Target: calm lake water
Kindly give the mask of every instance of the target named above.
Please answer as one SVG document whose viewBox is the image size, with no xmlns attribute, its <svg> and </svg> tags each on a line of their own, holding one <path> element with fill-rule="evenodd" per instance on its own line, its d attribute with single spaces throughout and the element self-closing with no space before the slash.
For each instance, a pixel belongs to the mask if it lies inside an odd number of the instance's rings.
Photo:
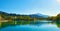
<svg viewBox="0 0 60 31">
<path fill-rule="evenodd" d="M 0 31 L 60 31 L 60 23 L 56 23 L 48 22 L 39 22 L 35 24 L 28 24 L 22 25 L 10 26 L 0 29 Z"/>
</svg>

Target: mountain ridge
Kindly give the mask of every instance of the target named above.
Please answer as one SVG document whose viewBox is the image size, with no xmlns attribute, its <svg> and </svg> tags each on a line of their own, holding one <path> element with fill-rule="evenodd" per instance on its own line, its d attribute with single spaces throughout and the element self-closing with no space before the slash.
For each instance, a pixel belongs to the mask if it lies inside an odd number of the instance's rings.
<svg viewBox="0 0 60 31">
<path fill-rule="evenodd" d="M 26 15 L 24 16 L 29 16 L 33 18 L 35 17 L 38 18 L 48 18 L 48 15 L 45 15 L 38 13 L 34 14 L 32 14 Z M 13 16 L 20 16 L 22 14 L 18 14 L 8 13 L 0 11 L 0 14 L 8 15 Z"/>
</svg>

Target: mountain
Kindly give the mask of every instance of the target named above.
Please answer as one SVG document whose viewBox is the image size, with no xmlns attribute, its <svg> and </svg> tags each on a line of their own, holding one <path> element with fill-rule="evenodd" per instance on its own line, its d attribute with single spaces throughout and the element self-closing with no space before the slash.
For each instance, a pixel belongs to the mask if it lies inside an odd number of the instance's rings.
<svg viewBox="0 0 60 31">
<path fill-rule="evenodd" d="M 19 14 L 8 13 L 0 11 L 0 15 L 12 16 L 19 16 Z"/>
<path fill-rule="evenodd" d="M 35 14 L 31 14 L 30 17 L 31 17 L 34 18 L 32 17 L 41 18 L 48 18 L 49 16 L 48 15 L 44 15 L 39 13 Z"/>
<path fill-rule="evenodd" d="M 48 18 L 48 15 L 44 15 L 39 13 L 35 14 L 25 15 L 16 14 L 8 13 L 0 11 L 0 14 L 8 16 L 24 16 L 22 17 L 26 16 L 30 16 L 31 18 L 35 18 L 33 17 L 38 18 Z"/>
</svg>

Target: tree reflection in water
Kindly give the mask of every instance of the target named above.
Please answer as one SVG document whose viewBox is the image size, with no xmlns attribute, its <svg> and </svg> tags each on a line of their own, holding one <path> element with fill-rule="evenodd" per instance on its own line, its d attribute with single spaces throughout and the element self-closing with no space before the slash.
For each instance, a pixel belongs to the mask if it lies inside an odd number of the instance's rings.
<svg viewBox="0 0 60 31">
<path fill-rule="evenodd" d="M 31 24 L 32 23 L 33 25 L 37 25 L 37 24 L 41 25 L 42 24 L 51 24 L 49 23 L 53 24 L 56 24 L 59 29 L 60 27 L 60 22 L 44 22 L 46 23 L 42 22 L 16 22 L 17 23 L 13 22 L 9 22 L 5 23 L 7 22 L 2 22 L 0 26 L 0 28 L 2 28 L 10 26 L 22 25 L 27 24 Z"/>
</svg>

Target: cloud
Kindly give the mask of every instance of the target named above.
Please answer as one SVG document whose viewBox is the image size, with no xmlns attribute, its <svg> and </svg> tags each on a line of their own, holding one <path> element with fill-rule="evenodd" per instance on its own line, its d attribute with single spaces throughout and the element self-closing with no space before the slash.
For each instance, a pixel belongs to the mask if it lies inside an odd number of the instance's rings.
<svg viewBox="0 0 60 31">
<path fill-rule="evenodd" d="M 60 0 L 56 0 L 57 3 L 60 3 Z"/>
</svg>

